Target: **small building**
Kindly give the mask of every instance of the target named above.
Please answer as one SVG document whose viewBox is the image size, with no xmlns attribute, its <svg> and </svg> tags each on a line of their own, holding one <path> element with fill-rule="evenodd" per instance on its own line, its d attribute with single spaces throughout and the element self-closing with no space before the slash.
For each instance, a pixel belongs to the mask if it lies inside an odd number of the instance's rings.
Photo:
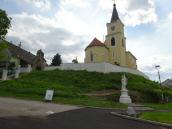
<svg viewBox="0 0 172 129">
<path fill-rule="evenodd" d="M 137 62 L 136 64 L 137 59 L 136 58 L 131 52 L 127 51 L 126 50 L 126 38 L 124 34 L 124 25 L 120 19 L 116 8 L 116 4 L 114 4 L 114 5 L 113 11 L 110 23 L 107 23 L 107 34 L 104 42 L 103 43 L 99 40 L 96 38 L 94 38 L 90 44 L 85 48 L 85 63 L 109 63 L 111 64 L 134 69 L 137 69 Z"/>
<path fill-rule="evenodd" d="M 44 68 L 46 66 L 47 66 L 46 60 L 44 58 L 44 54 L 41 49 L 37 51 L 37 55 L 32 54 L 32 53 L 27 51 L 22 48 L 21 49 L 21 45 L 17 46 L 11 43 L 7 42 L 7 46 L 8 46 L 6 50 L 3 51 L 7 54 L 5 54 L 5 59 L 4 57 L 1 61 L 0 59 L 0 66 L 2 67 L 6 66 L 7 67 L 10 63 L 14 63 L 16 67 L 20 65 L 22 67 L 28 67 L 28 65 L 30 65 L 33 67 L 31 68 L 36 70 L 36 69 L 40 70 Z"/>
</svg>

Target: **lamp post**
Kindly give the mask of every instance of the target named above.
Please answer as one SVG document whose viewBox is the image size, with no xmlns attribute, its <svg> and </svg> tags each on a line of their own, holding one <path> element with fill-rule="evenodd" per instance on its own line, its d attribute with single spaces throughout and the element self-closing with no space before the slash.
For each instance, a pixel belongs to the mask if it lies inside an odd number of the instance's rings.
<svg viewBox="0 0 172 129">
<path fill-rule="evenodd" d="M 159 71 L 160 65 L 156 65 L 155 67 L 158 72 L 158 76 L 160 85 L 162 92 L 162 96 L 161 94 L 162 99 L 161 97 L 163 103 L 164 99 L 164 98 L 162 85 L 160 73 Z"/>
<path fill-rule="evenodd" d="M 155 67 L 158 72 L 158 74 L 160 85 L 160 87 L 162 83 L 161 82 L 161 78 L 159 70 L 160 66 L 161 65 L 156 65 Z"/>
</svg>

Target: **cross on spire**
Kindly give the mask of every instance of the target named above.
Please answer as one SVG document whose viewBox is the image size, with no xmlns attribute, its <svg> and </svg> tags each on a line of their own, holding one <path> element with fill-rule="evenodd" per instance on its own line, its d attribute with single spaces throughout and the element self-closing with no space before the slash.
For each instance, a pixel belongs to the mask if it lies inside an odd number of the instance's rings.
<svg viewBox="0 0 172 129">
<path fill-rule="evenodd" d="M 115 3 L 115 1 L 117 0 L 111 0 L 114 1 L 114 5 Z"/>
</svg>

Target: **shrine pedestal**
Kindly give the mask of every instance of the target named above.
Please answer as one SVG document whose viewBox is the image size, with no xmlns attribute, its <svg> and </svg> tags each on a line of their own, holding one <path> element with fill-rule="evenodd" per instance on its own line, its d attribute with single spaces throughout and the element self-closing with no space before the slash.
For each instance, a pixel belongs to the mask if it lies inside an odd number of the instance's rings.
<svg viewBox="0 0 172 129">
<path fill-rule="evenodd" d="M 121 95 L 119 101 L 120 103 L 127 104 L 131 104 L 132 102 L 132 101 L 129 95 L 128 94 L 128 90 L 126 89 L 122 89 L 121 91 Z"/>
</svg>

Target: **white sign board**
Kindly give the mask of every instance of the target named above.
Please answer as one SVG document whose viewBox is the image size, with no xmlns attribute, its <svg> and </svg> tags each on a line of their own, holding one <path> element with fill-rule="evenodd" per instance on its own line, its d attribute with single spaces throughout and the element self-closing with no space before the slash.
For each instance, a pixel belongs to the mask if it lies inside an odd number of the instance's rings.
<svg viewBox="0 0 172 129">
<path fill-rule="evenodd" d="M 48 101 L 52 101 L 53 96 L 54 92 L 54 90 L 48 90 L 46 91 L 45 100 Z"/>
</svg>

